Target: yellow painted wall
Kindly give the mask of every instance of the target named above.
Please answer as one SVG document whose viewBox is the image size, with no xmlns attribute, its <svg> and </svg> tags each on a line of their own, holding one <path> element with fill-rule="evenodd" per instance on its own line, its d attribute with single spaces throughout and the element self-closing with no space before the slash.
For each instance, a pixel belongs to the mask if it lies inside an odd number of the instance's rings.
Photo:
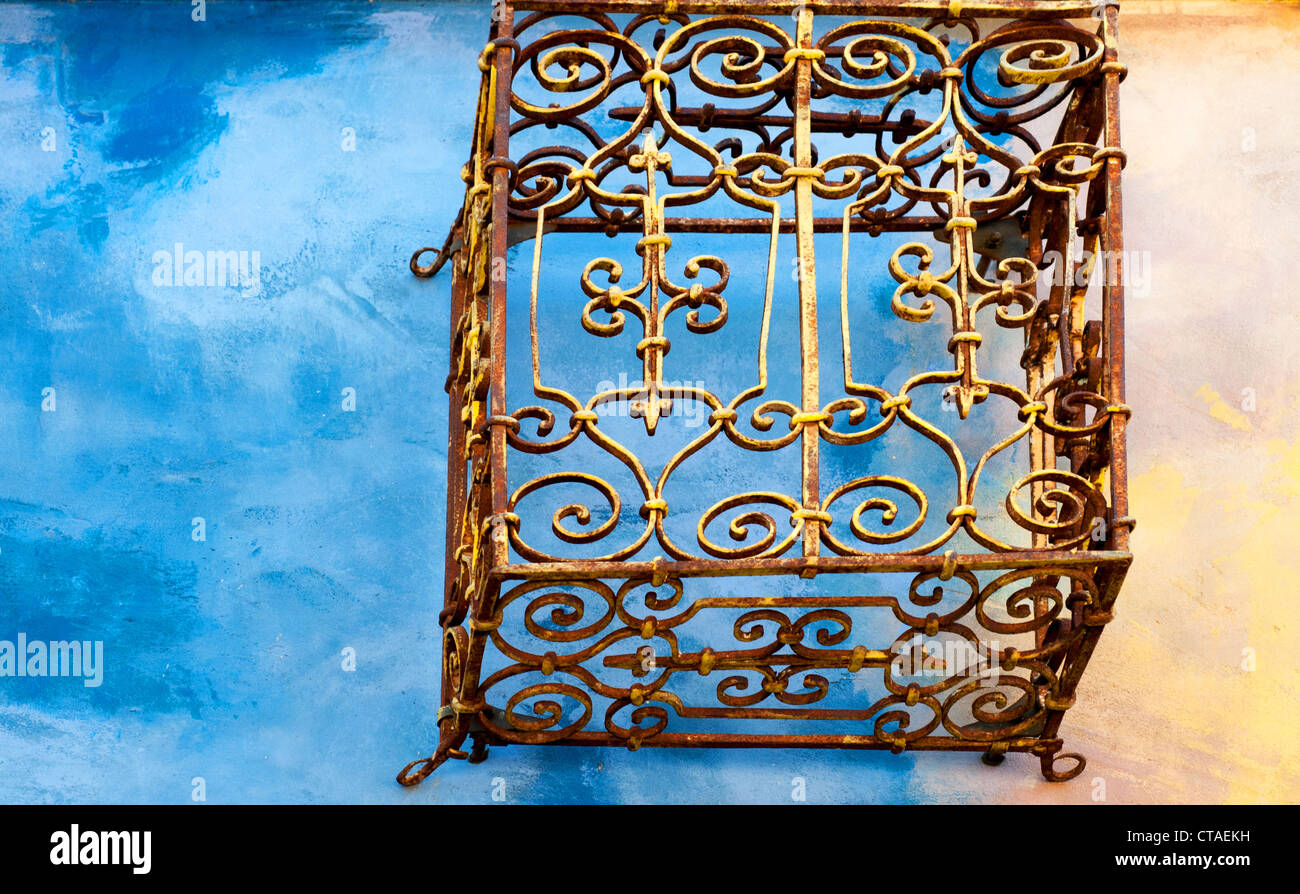
<svg viewBox="0 0 1300 894">
<path fill-rule="evenodd" d="M 1129 157 L 1124 182 L 1125 250 L 1149 253 L 1150 288 L 1131 290 L 1127 310 L 1128 403 L 1135 409 L 1129 431 L 1131 508 L 1139 523 L 1131 540 L 1136 562 L 1063 729 L 1067 750 L 1081 750 L 1090 760 L 1083 777 L 1065 786 L 1049 786 L 1027 777 L 998 779 L 999 800 L 1086 801 L 1103 788 L 1109 802 L 1300 802 L 1300 353 L 1300 292 L 1293 266 L 1300 251 L 1300 6 L 1247 2 L 1127 2 L 1121 7 L 1121 53 L 1130 73 L 1122 88 L 1122 138 Z"/>
</svg>

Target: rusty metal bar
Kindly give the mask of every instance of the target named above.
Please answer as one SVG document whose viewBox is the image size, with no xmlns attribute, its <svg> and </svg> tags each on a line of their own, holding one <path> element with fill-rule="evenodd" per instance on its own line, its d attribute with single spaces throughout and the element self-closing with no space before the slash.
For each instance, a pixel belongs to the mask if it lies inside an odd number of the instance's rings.
<svg viewBox="0 0 1300 894">
<path fill-rule="evenodd" d="M 821 15 L 920 17 L 938 15 L 985 17 L 1013 16 L 1029 19 L 1046 19 L 1089 15 L 1098 7 L 1089 0 L 755 0 L 751 3 L 746 0 L 526 0 L 513 4 L 514 9 L 554 13 L 615 13 L 711 15 L 732 14 L 761 15 L 788 15 L 799 7 Z"/>
<path fill-rule="evenodd" d="M 758 218 L 672 217 L 663 222 L 665 231 L 671 233 L 753 234 L 768 235 L 771 229 L 771 220 Z M 640 221 L 626 221 L 613 223 L 594 217 L 569 216 L 546 223 L 555 232 L 617 233 L 640 232 L 642 227 Z M 850 221 L 850 232 L 857 233 L 898 232 L 907 233 L 927 233 L 946 224 L 946 218 L 931 216 L 874 223 L 858 219 Z M 809 228 L 812 233 L 840 233 L 843 222 L 841 218 L 809 217 Z M 779 233 L 797 233 L 798 223 L 795 217 L 778 218 Z"/>
<path fill-rule="evenodd" d="M 819 553 L 821 524 L 820 519 L 819 455 L 821 412 L 818 351 L 817 297 L 812 216 L 812 176 L 797 175 L 795 186 L 801 362 L 802 470 L 802 511 L 804 515 L 803 556 L 816 557 Z M 811 54 L 816 52 L 812 44 L 813 11 L 804 7 L 798 13 L 795 54 L 794 117 L 794 165 L 798 170 L 817 176 L 812 156 L 811 133 Z"/>
<path fill-rule="evenodd" d="M 1107 389 L 1113 404 L 1125 407 L 1124 344 L 1124 290 L 1121 173 L 1123 162 L 1122 154 L 1112 154 L 1106 160 L 1106 222 L 1104 242 L 1112 268 L 1107 271 L 1104 287 L 1106 322 Z M 1128 414 L 1126 410 L 1113 416 L 1110 431 L 1110 459 L 1112 527 L 1111 546 L 1118 550 L 1127 550 L 1132 521 L 1128 518 L 1126 431 Z M 1107 145 L 1119 150 L 1121 146 L 1119 123 L 1119 86 L 1126 70 L 1118 60 L 1118 4 L 1107 5 L 1104 22 L 1105 60 L 1103 64 L 1105 140 Z"/>
<path fill-rule="evenodd" d="M 510 173 L 505 164 L 492 167 L 492 256 L 490 293 L 491 355 L 491 412 L 494 419 L 507 416 L 505 350 L 507 328 L 506 311 L 506 279 L 502 273 L 507 251 L 507 229 Z M 509 117 L 512 54 L 510 48 L 513 23 L 513 11 L 507 4 L 497 20 L 494 41 L 496 49 L 489 64 L 494 67 L 496 79 L 492 141 L 493 158 L 508 159 L 510 134 Z M 492 482 L 492 514 L 497 519 L 507 510 L 506 455 L 506 432 L 500 425 L 491 425 Z M 491 565 L 496 566 L 509 561 L 505 525 L 498 520 L 491 528 Z"/>
<path fill-rule="evenodd" d="M 660 574 L 684 577 L 727 577 L 799 574 L 810 566 L 804 558 L 752 559 L 739 568 L 736 562 L 721 560 L 693 560 L 677 562 L 613 562 L 553 563 L 537 562 L 507 565 L 493 569 L 492 575 L 499 580 L 525 579 L 588 580 L 607 578 L 649 578 Z M 1133 558 L 1128 552 L 1114 551 L 1067 552 L 1046 550 L 1041 552 L 976 554 L 953 556 L 950 561 L 967 570 L 1008 569 L 1030 569 L 1042 567 L 1091 567 L 1112 564 L 1129 564 Z M 945 555 L 883 555 L 878 557 L 820 556 L 813 565 L 817 574 L 916 573 L 941 570 L 949 560 Z"/>
</svg>

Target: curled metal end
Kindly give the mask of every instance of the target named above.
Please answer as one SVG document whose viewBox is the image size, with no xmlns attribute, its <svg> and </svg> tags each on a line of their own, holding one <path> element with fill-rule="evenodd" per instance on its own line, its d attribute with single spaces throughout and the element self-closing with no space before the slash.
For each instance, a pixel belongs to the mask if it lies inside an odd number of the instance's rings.
<svg viewBox="0 0 1300 894">
<path fill-rule="evenodd" d="M 433 772 L 448 758 L 450 754 L 444 753 L 417 760 L 410 763 L 403 768 L 396 777 L 396 781 L 402 785 L 408 787 L 417 785 Z M 416 766 L 421 767 L 417 772 L 411 773 Z"/>
<path fill-rule="evenodd" d="M 445 747 L 440 746 L 433 756 L 410 762 L 400 771 L 395 780 L 402 785 L 409 787 L 417 785 L 430 775 L 450 758 L 465 759 L 472 757 L 456 747 Z M 411 772 L 418 766 L 418 770 Z M 485 759 L 486 755 L 479 760 Z"/>
<path fill-rule="evenodd" d="M 459 747 L 464 741 L 468 732 L 456 723 L 444 724 L 440 716 L 440 741 L 433 755 L 429 757 L 413 761 L 405 766 L 396 776 L 396 781 L 403 786 L 410 787 L 417 785 L 430 775 L 450 758 L 465 759 L 470 756 Z"/>
<path fill-rule="evenodd" d="M 436 275 L 451 255 L 460 245 L 456 235 L 464 216 L 463 206 L 447 235 L 441 249 L 436 249 L 431 246 L 422 247 L 412 254 L 409 264 L 412 273 L 418 278 L 430 278 Z M 429 265 L 421 265 L 418 260 L 424 253 L 437 251 L 437 255 Z"/>
<path fill-rule="evenodd" d="M 420 278 L 431 278 L 438 272 L 445 263 L 449 255 L 445 247 L 441 251 L 430 246 L 420 248 L 411 256 L 410 263 L 411 273 Z M 428 265 L 421 265 L 418 260 L 424 253 L 438 251 L 437 257 Z"/>
<path fill-rule="evenodd" d="M 1086 760 L 1081 754 L 1070 752 L 1061 752 L 1052 751 L 1042 754 L 1040 758 L 1042 775 L 1050 782 L 1063 782 L 1073 779 L 1082 773 L 1086 766 Z M 1073 761 L 1073 765 L 1063 772 L 1059 772 L 1054 769 L 1054 763 L 1062 759 Z"/>
</svg>

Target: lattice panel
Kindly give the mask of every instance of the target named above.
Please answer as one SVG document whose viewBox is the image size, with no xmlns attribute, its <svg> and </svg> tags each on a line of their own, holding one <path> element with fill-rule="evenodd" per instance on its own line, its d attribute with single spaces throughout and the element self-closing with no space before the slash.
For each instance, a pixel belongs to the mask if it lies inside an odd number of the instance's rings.
<svg viewBox="0 0 1300 894">
<path fill-rule="evenodd" d="M 910 748 L 1034 753 L 1053 781 L 1078 775 L 1084 758 L 1062 754 L 1058 730 L 1130 563 L 1124 469 L 1122 258 L 1116 5 L 1087 2 L 563 3 L 504 4 L 479 63 L 483 73 L 463 211 L 435 260 L 412 271 L 428 277 L 451 260 L 453 326 L 444 655 L 438 750 L 398 776 L 413 785 L 449 757 L 483 758 L 488 744 Z"/>
</svg>

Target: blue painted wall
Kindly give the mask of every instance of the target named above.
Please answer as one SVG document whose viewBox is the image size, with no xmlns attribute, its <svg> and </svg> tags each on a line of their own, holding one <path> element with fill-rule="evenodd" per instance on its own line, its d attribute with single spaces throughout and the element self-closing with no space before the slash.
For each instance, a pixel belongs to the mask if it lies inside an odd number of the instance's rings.
<svg viewBox="0 0 1300 894">
<path fill-rule="evenodd" d="M 412 248 L 440 239 L 456 212 L 489 7 L 482 3 L 211 3 L 198 23 L 186 3 L 16 4 L 1 6 L 0 147 L 0 351 L 0 638 L 103 640 L 104 685 L 87 688 L 74 679 L 0 678 L 0 801 L 189 802 L 199 777 L 209 802 L 487 802 L 499 777 L 511 802 L 788 802 L 800 779 L 810 802 L 981 800 L 1020 786 L 1042 790 L 1031 760 L 999 775 L 970 757 L 734 751 L 711 754 L 508 748 L 480 767 L 453 762 L 415 791 L 394 784 L 395 771 L 433 747 L 445 472 L 448 277 L 418 282 L 405 267 Z M 188 250 L 258 252 L 260 278 L 254 287 L 168 286 L 158 281 L 177 242 Z M 356 671 L 342 669 L 347 648 L 356 651 Z"/>
<path fill-rule="evenodd" d="M 419 283 L 406 268 L 406 257 L 452 219 L 460 200 L 456 176 L 466 148 L 485 11 L 470 4 L 208 3 L 205 22 L 193 22 L 189 3 L 22 4 L 2 6 L 0 234 L 4 271 L 0 345 L 7 359 L 0 389 L 0 638 L 104 640 L 104 685 L 89 689 L 70 679 L 0 679 L 0 799 L 7 801 L 189 801 L 193 777 L 204 777 L 209 801 L 365 801 L 432 798 L 436 792 L 406 793 L 390 778 L 430 737 L 437 639 L 433 600 L 440 587 L 445 436 L 446 283 Z M 156 286 L 153 255 L 179 242 L 189 249 L 260 252 L 260 289 Z M 341 670 L 343 648 L 356 649 L 356 672 Z M 355 388 L 355 412 L 344 412 L 342 389 Z M 204 518 L 206 540 L 194 540 L 195 517 Z"/>
</svg>

